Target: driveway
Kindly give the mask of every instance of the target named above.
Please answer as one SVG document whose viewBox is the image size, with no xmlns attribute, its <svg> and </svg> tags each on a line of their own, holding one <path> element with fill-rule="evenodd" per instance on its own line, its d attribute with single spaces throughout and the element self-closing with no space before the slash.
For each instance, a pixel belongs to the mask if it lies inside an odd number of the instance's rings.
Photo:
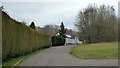
<svg viewBox="0 0 120 68">
<path fill-rule="evenodd" d="M 104 60 L 100 59 L 102 60 L 92 59 L 79 59 L 74 57 L 69 54 L 70 49 L 76 45 L 66 45 L 64 46 L 53 47 L 51 48 L 45 49 L 34 55 L 30 57 L 21 63 L 20 66 L 118 66 L 118 60 L 116 59 L 102 59 Z"/>
</svg>

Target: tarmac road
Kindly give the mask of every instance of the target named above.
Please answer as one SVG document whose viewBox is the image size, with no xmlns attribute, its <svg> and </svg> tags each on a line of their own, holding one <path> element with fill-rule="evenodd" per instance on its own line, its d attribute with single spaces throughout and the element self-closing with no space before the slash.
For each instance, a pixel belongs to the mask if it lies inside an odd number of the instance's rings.
<svg viewBox="0 0 120 68">
<path fill-rule="evenodd" d="M 46 49 L 45 49 L 34 55 L 30 57 L 21 63 L 20 66 L 118 66 L 118 60 L 116 59 L 102 59 L 104 60 L 100 59 L 101 60 L 95 59 L 79 59 L 70 55 L 69 53 L 70 49 L 75 45 L 66 45 L 64 46 L 53 47 Z"/>
</svg>

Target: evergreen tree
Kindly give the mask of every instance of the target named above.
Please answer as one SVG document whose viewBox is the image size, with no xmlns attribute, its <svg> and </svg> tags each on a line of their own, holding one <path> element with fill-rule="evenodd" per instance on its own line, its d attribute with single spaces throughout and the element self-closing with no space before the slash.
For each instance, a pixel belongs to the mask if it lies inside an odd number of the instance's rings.
<svg viewBox="0 0 120 68">
<path fill-rule="evenodd" d="M 30 25 L 31 28 L 35 30 L 35 25 L 33 21 Z"/>
<path fill-rule="evenodd" d="M 1 5 L 0 10 L 3 10 L 4 8 L 4 6 L 2 6 Z"/>
<path fill-rule="evenodd" d="M 59 33 L 61 36 L 66 37 L 65 32 L 66 34 L 66 28 L 65 30 L 64 25 L 62 21 L 61 23 Z"/>
</svg>

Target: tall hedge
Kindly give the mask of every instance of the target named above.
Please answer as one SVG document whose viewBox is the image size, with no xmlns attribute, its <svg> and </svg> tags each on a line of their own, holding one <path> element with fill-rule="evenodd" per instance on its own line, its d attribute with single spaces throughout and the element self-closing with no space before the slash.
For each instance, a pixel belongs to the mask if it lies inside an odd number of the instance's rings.
<svg viewBox="0 0 120 68">
<path fill-rule="evenodd" d="M 52 36 L 52 46 L 57 46 L 66 44 L 65 43 L 65 38 L 59 35 L 57 36 Z"/>
<path fill-rule="evenodd" d="M 52 42 L 51 44 L 51 36 L 40 33 L 25 25 L 21 24 L 21 23 L 14 20 L 15 19 L 9 18 L 11 17 L 4 12 L 2 12 L 2 61 L 3 61 L 9 58 L 16 57 L 21 55 L 25 55 L 26 54 L 31 53 L 31 52 L 44 47 L 48 47 L 51 46 Z"/>
</svg>

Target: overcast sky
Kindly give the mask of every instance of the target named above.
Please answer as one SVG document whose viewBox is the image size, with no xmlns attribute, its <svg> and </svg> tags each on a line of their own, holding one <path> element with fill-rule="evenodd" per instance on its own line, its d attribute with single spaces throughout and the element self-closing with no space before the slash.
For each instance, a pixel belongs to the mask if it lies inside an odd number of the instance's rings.
<svg viewBox="0 0 120 68">
<path fill-rule="evenodd" d="M 5 8 L 5 9 L 11 17 L 17 20 L 18 21 L 24 21 L 28 24 L 27 25 L 31 23 L 33 21 L 34 21 L 36 26 L 38 26 L 42 27 L 47 24 L 52 24 L 61 25 L 59 24 L 63 21 L 66 27 L 71 29 L 75 29 L 74 23 L 76 18 L 79 11 L 85 8 L 90 4 L 94 4 L 94 3 L 99 6 L 100 5 L 104 4 L 106 5 L 110 5 L 114 7 L 117 12 L 115 13 L 118 13 L 118 1 L 120 0 L 98 0 L 100 1 L 96 0 L 28 0 L 30 1 L 26 0 L 4 0 L 2 3 L 2 4 Z"/>
</svg>

